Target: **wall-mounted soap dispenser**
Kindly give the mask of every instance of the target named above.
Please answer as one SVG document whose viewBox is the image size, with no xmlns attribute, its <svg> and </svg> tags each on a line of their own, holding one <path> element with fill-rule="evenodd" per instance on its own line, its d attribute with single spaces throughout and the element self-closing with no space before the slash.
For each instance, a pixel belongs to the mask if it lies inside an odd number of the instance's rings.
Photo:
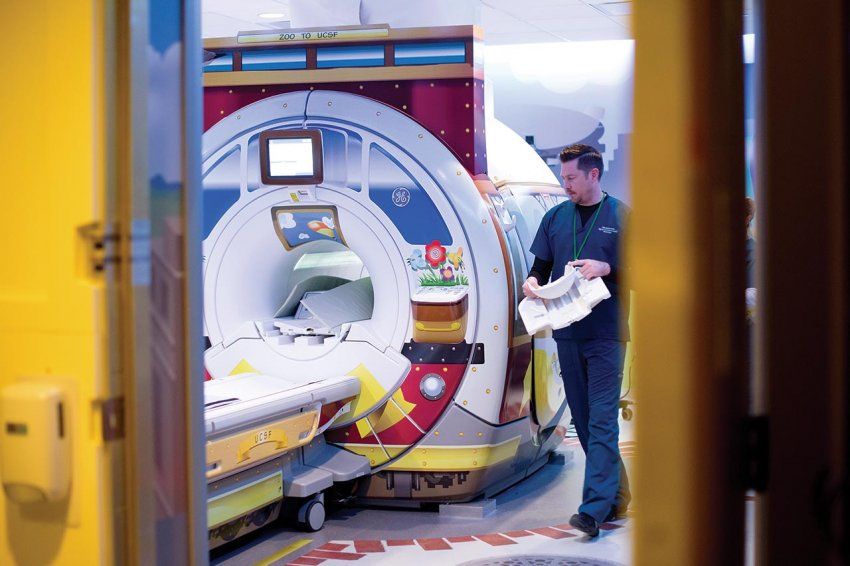
<svg viewBox="0 0 850 566">
<path fill-rule="evenodd" d="M 48 502 L 61 500 L 68 496 L 71 481 L 70 466 L 70 436 L 67 421 L 68 417 L 67 394 L 60 385 L 38 381 L 23 381 L 0 388 L 0 466 L 0 479 L 7 497 L 19 503 Z"/>
</svg>

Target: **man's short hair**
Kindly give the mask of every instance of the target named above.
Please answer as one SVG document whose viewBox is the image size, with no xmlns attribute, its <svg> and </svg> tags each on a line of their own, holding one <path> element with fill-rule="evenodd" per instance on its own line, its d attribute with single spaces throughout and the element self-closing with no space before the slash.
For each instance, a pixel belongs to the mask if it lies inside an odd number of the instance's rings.
<svg viewBox="0 0 850 566">
<path fill-rule="evenodd" d="M 599 173 L 599 179 L 601 179 L 604 171 L 604 163 L 601 155 L 596 149 L 591 146 L 583 144 L 573 144 L 564 148 L 559 155 L 560 161 L 564 163 L 578 159 L 577 168 L 587 175 L 594 168 L 598 169 Z"/>
</svg>

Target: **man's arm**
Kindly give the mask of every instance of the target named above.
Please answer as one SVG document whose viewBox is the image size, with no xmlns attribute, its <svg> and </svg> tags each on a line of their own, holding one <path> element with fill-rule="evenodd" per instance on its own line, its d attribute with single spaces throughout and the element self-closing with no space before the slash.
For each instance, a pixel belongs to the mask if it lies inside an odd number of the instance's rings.
<svg viewBox="0 0 850 566">
<path fill-rule="evenodd" d="M 536 256 L 534 262 L 529 272 L 528 278 L 534 277 L 538 283 L 538 285 L 545 285 L 549 280 L 553 266 L 553 262 L 544 260 Z"/>
<path fill-rule="evenodd" d="M 538 298 L 535 290 L 541 285 L 547 283 L 550 277 L 553 265 L 553 261 L 547 261 L 535 256 L 535 260 L 528 277 L 522 287 L 524 295 L 529 298 Z"/>
<path fill-rule="evenodd" d="M 548 224 L 554 209 L 550 209 L 544 216 L 538 229 L 529 251 L 535 256 L 535 260 L 528 277 L 523 285 L 523 291 L 526 297 L 531 298 L 538 298 L 534 290 L 547 282 L 551 274 L 553 263 L 553 255 L 549 244 L 548 235 Z"/>
</svg>

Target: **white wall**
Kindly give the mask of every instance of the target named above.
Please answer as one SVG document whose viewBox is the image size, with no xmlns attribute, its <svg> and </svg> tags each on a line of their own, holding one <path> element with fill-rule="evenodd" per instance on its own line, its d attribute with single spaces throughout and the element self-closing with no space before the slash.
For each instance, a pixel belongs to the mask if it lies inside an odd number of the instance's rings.
<svg viewBox="0 0 850 566">
<path fill-rule="evenodd" d="M 470 0 L 431 0 L 415 2 L 400 0 L 290 0 L 290 16 L 291 26 L 295 28 L 338 25 L 389 24 L 392 28 L 440 26 L 470 24 L 477 22 L 477 2 Z"/>
<path fill-rule="evenodd" d="M 550 150 L 550 154 L 569 144 L 589 138 L 604 146 L 603 156 L 608 170 L 603 177 L 603 187 L 614 196 L 629 201 L 627 146 L 632 130 L 634 42 L 630 40 L 612 41 L 545 43 L 486 47 L 485 76 L 492 89 L 492 109 L 496 117 L 522 136 L 533 135 L 538 150 Z M 600 137 L 597 131 L 600 125 L 605 129 Z"/>
<path fill-rule="evenodd" d="M 499 45 L 486 47 L 485 75 L 488 86 L 488 111 L 522 136 L 534 135 L 536 149 L 554 158 L 563 146 L 580 141 L 590 142 L 602 151 L 607 164 L 602 184 L 608 192 L 628 202 L 630 193 L 628 185 L 628 146 L 632 130 L 634 41 L 630 40 L 611 40 Z M 478 2 L 471 0 L 422 0 L 417 2 L 398 0 L 291 0 L 292 27 L 308 27 L 386 23 L 395 28 L 467 24 L 479 22 Z M 556 161 L 552 169 L 560 168 Z"/>
</svg>

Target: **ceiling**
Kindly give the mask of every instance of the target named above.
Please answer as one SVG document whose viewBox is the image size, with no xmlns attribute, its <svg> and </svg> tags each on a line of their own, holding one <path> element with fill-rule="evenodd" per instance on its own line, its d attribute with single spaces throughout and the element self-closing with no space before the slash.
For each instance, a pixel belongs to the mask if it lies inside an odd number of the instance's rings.
<svg viewBox="0 0 850 566">
<path fill-rule="evenodd" d="M 548 42 L 628 39 L 633 38 L 629 29 L 632 0 L 474 0 L 478 13 L 478 22 L 484 30 L 487 44 L 514 44 Z M 290 8 L 288 0 L 202 0 L 202 37 L 233 37 L 240 31 L 288 27 Z M 260 14 L 278 14 L 270 18 L 260 18 Z"/>
</svg>

